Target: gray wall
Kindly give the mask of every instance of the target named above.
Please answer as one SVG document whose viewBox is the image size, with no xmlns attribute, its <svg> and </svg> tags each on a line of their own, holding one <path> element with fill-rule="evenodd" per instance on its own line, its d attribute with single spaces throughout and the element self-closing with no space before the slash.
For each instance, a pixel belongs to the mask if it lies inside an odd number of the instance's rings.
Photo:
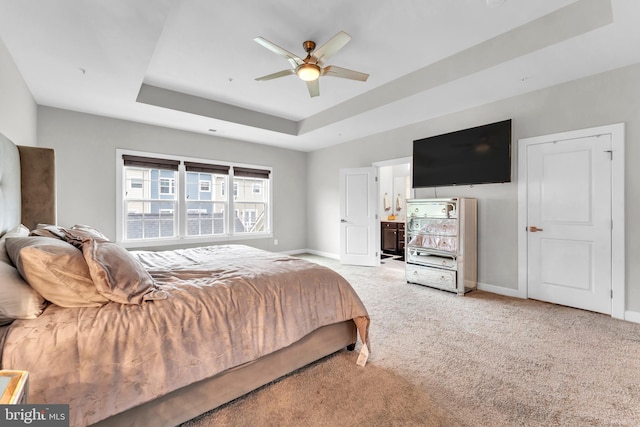
<svg viewBox="0 0 640 427">
<path fill-rule="evenodd" d="M 395 130 L 309 153 L 308 160 L 308 244 L 311 249 L 330 254 L 339 254 L 339 168 L 371 166 L 373 162 L 411 156 L 413 140 L 509 118 L 513 119 L 513 132 L 514 142 L 512 183 L 437 188 L 437 197 L 464 196 L 477 198 L 479 215 L 479 283 L 517 290 L 517 179 L 517 139 L 622 122 L 626 123 L 626 236 L 640 236 L 640 223 L 634 219 L 640 217 L 640 201 L 637 184 L 640 180 L 640 169 L 634 166 L 636 160 L 640 160 L 640 64 L 631 66 L 430 120 Z M 640 264 L 633 262 L 640 254 L 640 244 L 636 238 L 627 238 L 626 243 L 626 310 L 640 311 Z M 436 195 L 433 189 L 416 189 L 416 198 L 432 197 Z"/>
<path fill-rule="evenodd" d="M 302 152 L 187 132 L 41 106 L 38 110 L 38 146 L 55 148 L 57 160 L 58 222 L 63 226 L 70 226 L 77 223 L 93 225 L 114 240 L 116 229 L 116 148 L 268 166 L 273 167 L 273 236 L 279 240 L 279 246 L 273 246 L 273 239 L 260 239 L 239 241 L 256 247 L 278 251 L 296 250 L 307 247 L 306 236 L 306 154 Z"/>
<path fill-rule="evenodd" d="M 27 145 L 36 146 L 37 114 L 37 106 L 24 80 L 3 41 L 0 38 L 0 132 L 18 145 Z"/>
</svg>

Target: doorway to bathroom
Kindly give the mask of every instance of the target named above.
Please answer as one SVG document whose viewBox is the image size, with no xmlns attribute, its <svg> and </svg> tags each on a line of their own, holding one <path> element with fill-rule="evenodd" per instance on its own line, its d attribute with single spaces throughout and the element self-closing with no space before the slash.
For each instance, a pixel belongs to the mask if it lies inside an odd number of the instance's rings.
<svg viewBox="0 0 640 427">
<path fill-rule="evenodd" d="M 373 166 L 378 168 L 379 185 L 378 206 L 378 213 L 380 232 L 380 253 L 381 263 L 387 261 L 404 262 L 405 240 L 404 230 L 406 219 L 406 200 L 414 197 L 414 192 L 411 181 L 411 175 L 412 157 L 406 157 L 373 163 Z"/>
</svg>

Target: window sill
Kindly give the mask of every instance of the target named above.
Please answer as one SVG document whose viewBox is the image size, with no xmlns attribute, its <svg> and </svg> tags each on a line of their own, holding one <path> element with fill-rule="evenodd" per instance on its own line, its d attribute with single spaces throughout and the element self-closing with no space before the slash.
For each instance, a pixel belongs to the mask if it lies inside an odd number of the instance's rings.
<svg viewBox="0 0 640 427">
<path fill-rule="evenodd" d="M 146 248 L 160 248 L 167 247 L 167 248 L 186 245 L 196 245 L 205 246 L 209 244 L 218 244 L 228 242 L 236 242 L 260 239 L 273 238 L 273 233 L 259 233 L 243 235 L 230 235 L 212 236 L 192 237 L 180 238 L 126 241 L 117 241 L 118 244 L 125 248 L 134 250 L 139 249 L 143 250 Z"/>
</svg>

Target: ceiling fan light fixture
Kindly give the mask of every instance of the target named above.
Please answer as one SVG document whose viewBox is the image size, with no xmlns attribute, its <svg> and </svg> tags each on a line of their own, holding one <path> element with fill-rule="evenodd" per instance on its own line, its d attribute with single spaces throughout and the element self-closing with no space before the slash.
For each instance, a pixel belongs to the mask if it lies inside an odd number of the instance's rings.
<svg viewBox="0 0 640 427">
<path fill-rule="evenodd" d="M 313 81 L 319 78 L 320 74 L 320 67 L 315 64 L 303 63 L 296 69 L 296 73 L 301 80 L 306 81 Z"/>
<path fill-rule="evenodd" d="M 318 81 L 319 77 L 328 75 L 341 78 L 365 82 L 370 75 L 363 73 L 331 65 L 324 67 L 325 61 L 332 56 L 348 43 L 352 39 L 345 31 L 340 31 L 320 47 L 316 50 L 316 42 L 308 40 L 302 43 L 307 55 L 304 59 L 261 37 L 256 37 L 254 41 L 271 51 L 287 59 L 287 60 L 292 67 L 281 71 L 260 77 L 254 79 L 257 81 L 264 81 L 289 76 L 293 74 L 297 75 L 301 80 L 305 82 L 310 96 L 315 97 L 319 95 L 319 86 Z"/>
</svg>

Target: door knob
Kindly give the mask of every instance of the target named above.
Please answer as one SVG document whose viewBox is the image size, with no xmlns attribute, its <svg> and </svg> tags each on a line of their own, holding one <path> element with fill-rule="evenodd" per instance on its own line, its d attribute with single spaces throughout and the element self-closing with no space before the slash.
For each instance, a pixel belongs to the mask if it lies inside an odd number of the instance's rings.
<svg viewBox="0 0 640 427">
<path fill-rule="evenodd" d="M 341 223 L 346 223 L 347 221 L 345 219 L 341 219 Z"/>
<path fill-rule="evenodd" d="M 535 226 L 530 226 L 528 227 L 530 232 L 540 232 L 544 230 L 542 228 L 538 228 Z"/>
</svg>

